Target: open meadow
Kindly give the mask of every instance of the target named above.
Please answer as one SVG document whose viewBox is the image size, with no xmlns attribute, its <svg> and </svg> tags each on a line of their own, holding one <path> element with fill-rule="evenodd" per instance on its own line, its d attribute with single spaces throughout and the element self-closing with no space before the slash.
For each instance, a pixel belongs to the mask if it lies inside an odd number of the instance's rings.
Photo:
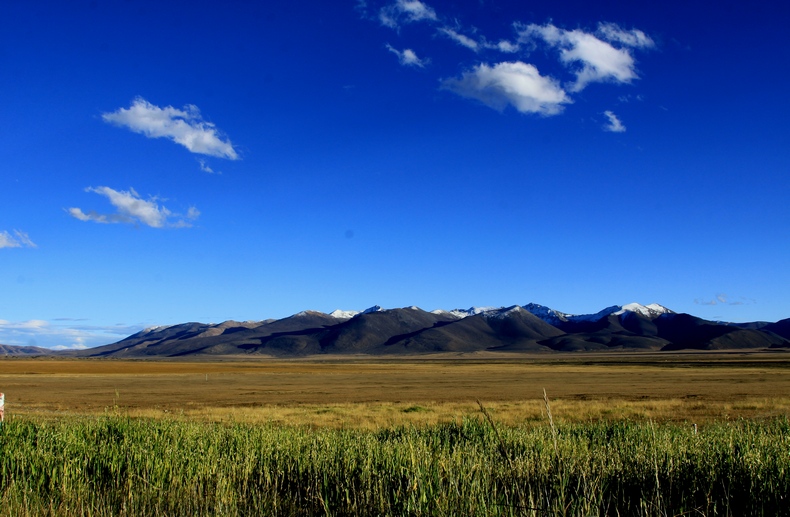
<svg viewBox="0 0 790 517">
<path fill-rule="evenodd" d="M 436 423 L 479 413 L 477 399 L 483 402 L 500 423 L 512 424 L 544 418 L 543 389 L 548 393 L 556 421 L 581 422 L 602 419 L 626 419 L 693 422 L 786 415 L 790 410 L 790 353 L 729 353 L 699 354 L 633 354 L 511 355 L 424 356 L 403 359 L 343 358 L 288 360 L 230 358 L 212 362 L 25 359 L 0 360 L 0 390 L 6 394 L 6 415 L 42 418 L 103 414 L 109 411 L 131 416 L 174 417 L 211 421 L 268 422 L 299 425 L 373 428 L 411 423 Z"/>
<path fill-rule="evenodd" d="M 0 432 L 0 512 L 1 516 L 264 515 L 532 515 L 790 515 L 790 361 L 786 354 L 730 353 L 726 354 L 523 356 L 426 357 L 383 361 L 372 358 L 195 362 L 20 359 L 0 360 L 0 389 L 6 393 L 6 421 Z"/>
</svg>

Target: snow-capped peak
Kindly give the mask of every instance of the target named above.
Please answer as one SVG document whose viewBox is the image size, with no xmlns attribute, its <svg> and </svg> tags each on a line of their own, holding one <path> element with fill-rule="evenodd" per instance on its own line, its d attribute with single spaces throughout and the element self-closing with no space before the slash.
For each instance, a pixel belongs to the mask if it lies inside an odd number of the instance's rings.
<svg viewBox="0 0 790 517">
<path fill-rule="evenodd" d="M 522 307 L 537 317 L 550 324 L 555 324 L 563 322 L 567 322 L 570 317 L 574 315 L 567 314 L 536 303 L 530 303 Z"/>
<path fill-rule="evenodd" d="M 345 311 L 338 309 L 333 311 L 328 315 L 337 319 L 341 319 L 348 320 L 361 313 L 358 311 Z"/>
<path fill-rule="evenodd" d="M 325 315 L 322 312 L 313 310 L 307 310 L 296 313 L 291 317 L 300 317 L 316 315 Z"/>
<path fill-rule="evenodd" d="M 655 303 L 646 306 L 636 303 L 632 303 L 623 305 L 619 311 L 614 312 L 615 315 L 620 315 L 626 312 L 631 312 L 636 313 L 648 318 L 652 319 L 664 314 L 669 314 L 674 313 L 670 309 Z"/>
<path fill-rule="evenodd" d="M 485 307 L 472 307 L 468 309 L 454 309 L 450 311 L 442 310 L 441 309 L 432 311 L 433 314 L 448 314 L 456 317 L 460 319 L 463 318 L 483 313 L 487 313 L 497 311 L 499 311 L 503 308 L 491 307 L 487 306 Z"/>
<path fill-rule="evenodd" d="M 459 314 L 454 313 L 454 312 L 441 309 L 431 310 L 431 314 L 440 315 L 447 315 L 454 316 L 458 318 L 464 317 Z"/>
<path fill-rule="evenodd" d="M 524 308 L 547 323 L 555 325 L 568 322 L 586 322 L 597 321 L 611 315 L 621 316 L 627 313 L 635 313 L 650 319 L 654 319 L 662 314 L 673 313 L 670 309 L 655 303 L 646 306 L 636 303 L 632 303 L 620 306 L 616 305 L 608 307 L 594 314 L 583 314 L 579 315 L 573 314 L 563 313 L 535 303 L 531 303 L 524 306 Z"/>
<path fill-rule="evenodd" d="M 349 311 L 337 309 L 328 314 L 330 316 L 337 319 L 342 319 L 347 320 L 361 314 L 367 314 L 376 312 L 380 312 L 384 311 L 381 306 L 375 305 L 374 306 L 364 310 L 365 311 Z"/>
<path fill-rule="evenodd" d="M 148 327 L 144 329 L 140 332 L 137 334 L 146 334 L 154 332 L 164 330 L 174 325 L 160 325 L 158 326 L 154 326 Z"/>
<path fill-rule="evenodd" d="M 508 308 L 502 308 L 492 311 L 486 311 L 487 316 L 489 313 L 491 317 L 500 319 L 505 318 L 520 312 L 529 312 L 521 306 L 516 305 Z"/>
</svg>

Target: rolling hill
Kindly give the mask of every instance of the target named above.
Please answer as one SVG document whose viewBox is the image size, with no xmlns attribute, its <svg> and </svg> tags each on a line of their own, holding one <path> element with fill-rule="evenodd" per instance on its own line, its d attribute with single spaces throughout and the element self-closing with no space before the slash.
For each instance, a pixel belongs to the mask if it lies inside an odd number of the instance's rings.
<svg viewBox="0 0 790 517">
<path fill-rule="evenodd" d="M 6 345 L 0 344 L 0 356 L 29 356 L 48 355 L 52 353 L 52 350 L 34 346 L 22 346 Z"/>
</svg>

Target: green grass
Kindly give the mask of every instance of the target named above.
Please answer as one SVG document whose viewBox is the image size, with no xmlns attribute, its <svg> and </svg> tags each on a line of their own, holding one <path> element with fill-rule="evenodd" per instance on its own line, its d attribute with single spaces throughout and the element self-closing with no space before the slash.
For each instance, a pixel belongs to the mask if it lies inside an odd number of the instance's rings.
<svg viewBox="0 0 790 517">
<path fill-rule="evenodd" d="M 493 428 L 485 419 L 467 419 L 460 423 L 363 431 L 137 419 L 110 416 L 91 419 L 42 422 L 20 419 L 8 420 L 0 431 L 0 516 L 51 515 L 119 516 L 130 515 L 509 515 L 790 515 L 790 422 L 785 418 L 761 421 L 743 421 L 706 425 L 695 435 L 689 425 L 619 422 L 558 425 L 555 437 L 548 425 Z"/>
<path fill-rule="evenodd" d="M 427 408 L 422 406 L 416 405 L 412 405 L 402 410 L 403 413 L 412 413 L 427 412 L 431 411 Z"/>
</svg>

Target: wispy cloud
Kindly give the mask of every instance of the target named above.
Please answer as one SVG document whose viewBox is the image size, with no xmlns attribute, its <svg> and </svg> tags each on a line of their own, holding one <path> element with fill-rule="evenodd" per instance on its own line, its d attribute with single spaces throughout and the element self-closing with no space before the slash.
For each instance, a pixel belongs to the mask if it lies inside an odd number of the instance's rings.
<svg viewBox="0 0 790 517">
<path fill-rule="evenodd" d="M 519 42 L 528 42 L 537 38 L 559 50 L 561 62 L 567 66 L 581 65 L 575 70 L 576 80 L 570 89 L 574 92 L 580 91 L 592 82 L 606 82 L 629 83 L 638 77 L 635 68 L 635 61 L 627 48 L 616 48 L 609 42 L 600 39 L 593 34 L 579 30 L 565 30 L 551 24 L 541 25 L 532 24 L 519 27 Z M 623 32 L 615 24 L 602 24 L 602 34 L 611 41 L 626 45 L 643 47 L 652 42 L 642 31 Z"/>
<path fill-rule="evenodd" d="M 604 131 L 615 132 L 625 132 L 626 128 L 615 114 L 611 111 L 606 110 L 603 114 L 607 117 L 608 121 L 604 126 Z"/>
<path fill-rule="evenodd" d="M 756 300 L 754 299 L 741 296 L 736 300 L 732 300 L 727 294 L 719 293 L 711 299 L 702 299 L 698 298 L 694 300 L 694 304 L 711 306 L 720 305 L 725 305 L 736 306 L 757 304 Z"/>
<path fill-rule="evenodd" d="M 628 31 L 621 29 L 617 24 L 611 23 L 599 23 L 597 33 L 604 39 L 614 43 L 618 43 L 635 48 L 651 48 L 655 47 L 655 42 L 647 35 L 643 31 L 635 29 Z"/>
<path fill-rule="evenodd" d="M 55 318 L 52 322 L 44 320 L 33 320 L 14 322 L 0 319 L 0 343 L 8 345 L 23 346 L 36 346 L 58 350 L 69 349 L 79 349 L 113 343 L 143 329 L 142 325 L 120 325 L 101 326 L 73 323 L 84 319 L 62 318 Z"/>
<path fill-rule="evenodd" d="M 511 42 L 507 40 L 501 40 L 497 43 L 490 42 L 483 36 L 478 34 L 477 39 L 462 33 L 460 27 L 453 28 L 447 26 L 438 28 L 439 34 L 448 38 L 458 44 L 477 53 L 486 50 L 495 50 L 503 53 L 507 53 L 511 54 L 519 52 L 521 49 L 520 44 Z M 478 33 L 474 29 L 472 33 Z"/>
<path fill-rule="evenodd" d="M 22 247 L 35 248 L 38 246 L 28 237 L 27 233 L 17 230 L 13 230 L 13 235 L 7 231 L 0 231 L 0 249 L 5 248 L 18 248 Z"/>
<path fill-rule="evenodd" d="M 518 61 L 498 63 L 492 67 L 485 64 L 481 64 L 462 74 L 460 78 L 453 78 L 442 80 L 442 87 L 464 97 L 475 99 L 490 107 L 501 111 L 509 104 L 522 113 L 536 113 L 544 116 L 555 115 L 561 112 L 565 104 L 572 102 L 556 81 L 549 77 L 541 76 L 537 68 L 533 65 Z"/>
<path fill-rule="evenodd" d="M 618 96 L 618 100 L 620 103 L 641 102 L 644 100 L 643 96 L 641 95 L 634 95 L 629 94 L 625 95 L 622 95 Z"/>
<path fill-rule="evenodd" d="M 199 211 L 193 207 L 189 209 L 186 215 L 175 214 L 165 207 L 158 204 L 158 198 L 152 197 L 147 200 L 141 198 L 137 192 L 132 188 L 127 191 L 119 191 L 103 186 L 95 188 L 91 187 L 85 188 L 86 192 L 92 192 L 105 196 L 116 209 L 115 213 L 99 213 L 95 211 L 85 212 L 79 208 L 68 208 L 68 213 L 73 217 L 82 221 L 90 221 L 100 223 L 115 223 L 142 224 L 155 228 L 171 227 L 180 228 L 191 226 L 191 222 L 199 216 Z"/>
<path fill-rule="evenodd" d="M 476 52 L 481 49 L 481 44 L 475 40 L 465 35 L 460 33 L 453 29 L 447 27 L 443 27 L 439 29 L 439 33 L 444 35 L 448 37 L 460 45 Z"/>
<path fill-rule="evenodd" d="M 379 12 L 379 20 L 382 25 L 392 28 L 398 28 L 400 24 L 422 21 L 434 21 L 438 20 L 435 10 L 426 4 L 418 0 L 397 0 L 396 2 L 382 8 Z"/>
<path fill-rule="evenodd" d="M 190 152 L 234 160 L 240 159 L 230 140 L 222 137 L 215 125 L 204 120 L 197 106 L 187 105 L 182 110 L 169 106 L 162 108 L 152 104 L 138 96 L 129 108 L 120 108 L 115 111 L 102 114 L 102 119 L 106 122 L 140 133 L 150 138 L 167 138 L 187 148 Z"/>
<path fill-rule="evenodd" d="M 210 167 L 206 161 L 207 160 L 202 159 L 198 159 L 198 162 L 200 166 L 201 171 L 211 174 L 223 174 L 220 172 L 215 172 L 212 167 Z"/>
<path fill-rule="evenodd" d="M 398 58 L 400 63 L 405 66 L 409 66 L 424 67 L 428 60 L 420 59 L 413 50 L 408 48 L 400 51 L 387 43 L 386 47 L 389 51 L 395 54 Z"/>
</svg>

